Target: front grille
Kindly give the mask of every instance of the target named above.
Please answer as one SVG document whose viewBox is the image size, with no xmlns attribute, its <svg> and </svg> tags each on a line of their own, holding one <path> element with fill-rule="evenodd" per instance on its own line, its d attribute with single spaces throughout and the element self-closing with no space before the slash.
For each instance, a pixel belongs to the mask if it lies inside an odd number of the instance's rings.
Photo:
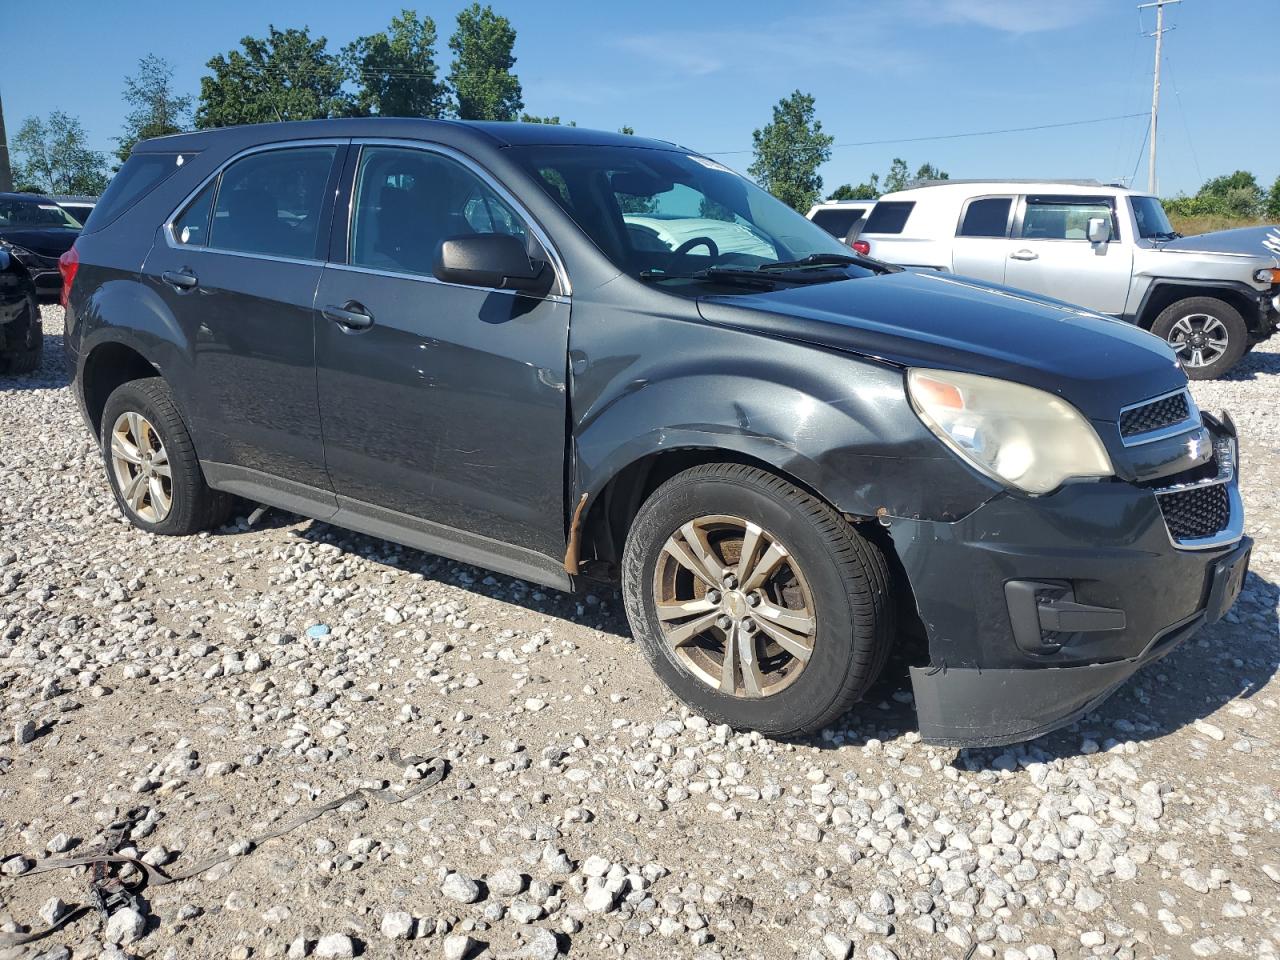
<svg viewBox="0 0 1280 960">
<path fill-rule="evenodd" d="M 1194 540 L 1212 536 L 1225 529 L 1230 521 L 1230 500 L 1226 483 L 1211 485 L 1158 495 L 1158 499 L 1166 525 L 1172 538 L 1178 542 Z"/>
<path fill-rule="evenodd" d="M 1119 420 L 1121 436 L 1126 439 L 1159 430 L 1179 424 L 1189 419 L 1191 413 L 1186 394 L 1181 392 L 1123 411 Z"/>
</svg>

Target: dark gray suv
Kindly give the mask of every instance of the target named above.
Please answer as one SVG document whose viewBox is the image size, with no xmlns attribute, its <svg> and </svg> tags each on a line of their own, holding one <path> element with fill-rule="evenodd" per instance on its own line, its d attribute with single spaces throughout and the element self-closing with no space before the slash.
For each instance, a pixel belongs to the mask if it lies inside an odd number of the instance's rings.
<svg viewBox="0 0 1280 960">
<path fill-rule="evenodd" d="M 860 256 L 720 163 L 670 143 L 555 126 L 374 119 L 232 128 L 147 141 L 135 148 L 62 265 L 77 393 L 120 508 L 137 527 L 160 534 L 189 534 L 227 521 L 238 496 L 569 591 L 589 577 L 620 582 L 633 631 L 664 682 L 706 717 L 780 736 L 819 729 L 862 697 L 900 637 L 924 636 L 911 669 L 922 735 L 936 743 L 997 743 L 1033 737 L 1082 714 L 1136 670 L 1230 608 L 1248 567 L 1231 422 L 1198 412 L 1169 346 L 1138 329 L 1067 305 L 956 277 L 910 273 Z"/>
</svg>

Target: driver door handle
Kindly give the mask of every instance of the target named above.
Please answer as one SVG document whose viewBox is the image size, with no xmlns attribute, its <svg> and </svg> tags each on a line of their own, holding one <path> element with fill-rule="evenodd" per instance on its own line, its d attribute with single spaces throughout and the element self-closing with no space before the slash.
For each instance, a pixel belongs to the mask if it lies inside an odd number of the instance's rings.
<svg viewBox="0 0 1280 960">
<path fill-rule="evenodd" d="M 185 268 L 180 271 L 166 271 L 162 272 L 161 277 L 163 281 L 176 289 L 180 290 L 193 289 L 198 285 L 198 277 Z"/>
<path fill-rule="evenodd" d="M 322 308 L 322 314 L 328 319 L 347 329 L 354 330 L 362 330 L 371 327 L 374 322 L 374 318 L 363 305 L 356 301 L 350 300 L 340 306 L 334 305 L 328 305 Z"/>
<path fill-rule="evenodd" d="M 1010 253 L 1010 259 L 1025 261 L 1032 261 L 1038 259 L 1038 254 L 1028 249 L 1024 249 Z"/>
</svg>

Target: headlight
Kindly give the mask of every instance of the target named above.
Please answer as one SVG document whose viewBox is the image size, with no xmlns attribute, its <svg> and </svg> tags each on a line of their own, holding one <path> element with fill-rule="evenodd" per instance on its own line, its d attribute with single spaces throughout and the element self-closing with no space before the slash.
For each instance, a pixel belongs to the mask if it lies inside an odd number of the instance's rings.
<svg viewBox="0 0 1280 960">
<path fill-rule="evenodd" d="M 1046 392 L 1023 385 L 989 377 L 946 371 L 911 369 L 907 376 L 908 394 L 919 417 L 939 438 L 979 471 L 1000 482 L 1035 495 L 1053 491 L 1069 478 L 1106 477 L 1115 473 L 1107 453 L 1090 423 L 1069 403 Z"/>
</svg>

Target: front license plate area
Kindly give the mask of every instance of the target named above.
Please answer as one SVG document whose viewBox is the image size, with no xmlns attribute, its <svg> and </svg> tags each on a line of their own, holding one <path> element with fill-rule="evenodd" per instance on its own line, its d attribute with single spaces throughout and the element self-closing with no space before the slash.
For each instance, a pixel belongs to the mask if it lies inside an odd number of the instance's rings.
<svg viewBox="0 0 1280 960">
<path fill-rule="evenodd" d="M 1221 619 L 1233 605 L 1241 592 L 1247 574 L 1252 542 L 1246 542 L 1234 551 L 1221 559 L 1214 565 L 1206 611 L 1206 623 L 1212 623 Z"/>
</svg>

